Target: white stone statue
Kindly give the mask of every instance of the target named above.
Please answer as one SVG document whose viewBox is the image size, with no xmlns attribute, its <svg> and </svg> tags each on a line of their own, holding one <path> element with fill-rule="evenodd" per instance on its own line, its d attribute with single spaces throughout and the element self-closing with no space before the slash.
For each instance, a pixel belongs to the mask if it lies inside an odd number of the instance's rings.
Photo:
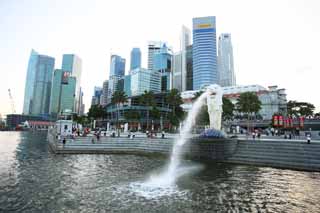
<svg viewBox="0 0 320 213">
<path fill-rule="evenodd" d="M 223 93 L 222 89 L 219 85 L 215 84 L 214 84 L 207 87 L 207 92 L 209 89 L 210 95 L 207 96 L 207 101 L 208 111 L 210 123 L 210 128 L 213 128 L 217 130 L 221 130 L 222 110 L 222 99 Z"/>
</svg>

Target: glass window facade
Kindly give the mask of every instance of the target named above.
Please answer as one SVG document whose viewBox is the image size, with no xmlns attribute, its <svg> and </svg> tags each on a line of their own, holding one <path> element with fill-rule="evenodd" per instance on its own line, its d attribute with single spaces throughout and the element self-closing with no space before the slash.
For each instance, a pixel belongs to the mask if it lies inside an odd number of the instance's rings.
<svg viewBox="0 0 320 213">
<path fill-rule="evenodd" d="M 210 84 L 214 84 L 218 83 L 217 61 L 216 40 L 216 21 L 214 15 L 209 17 L 202 17 L 193 19 L 193 89 L 197 90 L 203 87 Z"/>
<path fill-rule="evenodd" d="M 135 96 L 140 95 L 144 93 L 144 91 L 151 91 L 155 93 L 159 93 L 161 90 L 161 73 L 157 72 L 158 71 L 153 71 L 141 68 L 137 69 L 136 69 L 131 72 L 131 96 Z"/>
<path fill-rule="evenodd" d="M 133 48 L 131 52 L 130 70 L 137 69 L 135 68 L 140 68 L 141 66 L 141 53 L 140 48 Z"/>
</svg>

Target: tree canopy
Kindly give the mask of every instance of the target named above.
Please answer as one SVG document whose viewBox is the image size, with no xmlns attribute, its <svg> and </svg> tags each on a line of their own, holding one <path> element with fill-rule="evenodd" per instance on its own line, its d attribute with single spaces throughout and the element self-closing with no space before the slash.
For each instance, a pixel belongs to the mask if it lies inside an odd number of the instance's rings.
<svg viewBox="0 0 320 213">
<path fill-rule="evenodd" d="M 314 114 L 315 106 L 312 104 L 307 102 L 303 102 L 293 101 L 290 100 L 287 104 L 287 114 L 291 116 L 297 116 L 295 117 L 302 116 L 311 116 Z"/>
<path fill-rule="evenodd" d="M 112 104 L 117 104 L 126 102 L 128 98 L 126 94 L 124 93 L 126 92 L 120 91 L 115 91 L 112 96 L 111 101 Z"/>
<path fill-rule="evenodd" d="M 104 118 L 106 116 L 106 112 L 105 108 L 100 105 L 92 105 L 90 109 L 89 108 L 88 117 L 91 118 L 95 119 L 100 118 Z"/>
<path fill-rule="evenodd" d="M 235 106 L 234 105 L 230 100 L 224 97 L 223 96 L 222 102 L 223 100 L 223 106 L 222 104 L 223 111 L 222 116 L 224 120 L 232 119 L 234 114 L 233 114 Z"/>
<path fill-rule="evenodd" d="M 241 93 L 236 104 L 236 108 L 240 113 L 244 113 L 248 115 L 248 117 L 250 113 L 258 113 L 261 108 L 261 102 L 258 97 L 254 92 L 243 92 L 245 93 Z"/>
</svg>

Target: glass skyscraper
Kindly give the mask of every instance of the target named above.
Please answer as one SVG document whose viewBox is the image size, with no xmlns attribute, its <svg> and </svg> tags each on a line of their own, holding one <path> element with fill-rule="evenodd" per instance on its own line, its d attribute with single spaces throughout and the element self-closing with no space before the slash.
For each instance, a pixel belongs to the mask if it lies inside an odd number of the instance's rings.
<svg viewBox="0 0 320 213">
<path fill-rule="evenodd" d="M 44 55 L 40 55 L 32 49 L 29 60 L 26 81 L 25 88 L 25 92 L 23 112 L 24 114 L 28 114 L 44 116 L 48 116 L 49 112 L 50 99 L 52 82 L 52 78 L 55 60 L 53 57 L 48 56 Z"/>
<path fill-rule="evenodd" d="M 207 17 L 193 18 L 193 89 L 197 90 L 207 85 L 218 83 L 217 61 L 216 40 L 216 20 L 214 16 Z"/>
<path fill-rule="evenodd" d="M 233 54 L 233 50 L 231 40 L 231 34 L 224 34 L 226 33 L 219 35 L 218 52 L 218 64 L 219 82 L 220 86 L 226 87 L 227 86 L 235 86 L 236 84 L 236 80 L 234 70 Z"/>
<path fill-rule="evenodd" d="M 70 72 L 72 77 L 75 77 L 76 81 L 76 90 L 74 102 L 74 112 L 80 114 L 81 106 L 80 95 L 81 97 L 80 88 L 81 81 L 82 67 L 82 61 L 77 55 L 73 54 L 65 54 L 63 55 L 62 66 L 62 70 L 69 72 Z"/>
<path fill-rule="evenodd" d="M 67 71 L 60 69 L 55 69 L 53 77 L 53 81 L 51 95 L 50 109 L 50 113 L 52 117 L 57 118 L 57 115 L 64 111 L 69 110 L 72 112 L 75 112 L 75 107 L 74 105 L 76 93 L 76 77 L 71 76 L 71 73 Z"/>
<path fill-rule="evenodd" d="M 130 72 L 131 78 L 131 95 L 134 96 L 142 95 L 145 91 L 151 91 L 155 93 L 159 93 L 161 89 L 161 73 L 157 71 L 144 69 L 142 68 L 138 68 Z"/>
<path fill-rule="evenodd" d="M 125 64 L 126 60 L 123 58 L 117 55 L 113 55 L 111 56 L 110 71 L 110 77 L 112 76 L 116 76 L 120 77 L 124 76 L 125 72 Z"/>
<path fill-rule="evenodd" d="M 130 70 L 137 69 L 135 68 L 140 68 L 141 66 L 141 53 L 140 48 L 133 48 L 131 52 Z"/>
</svg>

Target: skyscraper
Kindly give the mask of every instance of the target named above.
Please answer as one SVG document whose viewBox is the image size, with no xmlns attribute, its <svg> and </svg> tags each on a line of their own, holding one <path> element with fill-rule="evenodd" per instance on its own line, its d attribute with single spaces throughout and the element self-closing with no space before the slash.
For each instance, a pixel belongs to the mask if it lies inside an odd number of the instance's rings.
<svg viewBox="0 0 320 213">
<path fill-rule="evenodd" d="M 182 58 L 182 54 L 180 50 L 179 52 L 174 54 L 173 57 L 173 61 L 172 78 L 172 88 L 179 90 L 181 93 L 182 89 Z"/>
<path fill-rule="evenodd" d="M 219 36 L 218 51 L 218 66 L 219 80 L 219 84 L 224 87 L 227 86 L 235 86 L 236 84 L 236 80 L 234 71 L 233 54 L 233 50 L 231 40 L 231 34 L 222 34 Z"/>
<path fill-rule="evenodd" d="M 67 71 L 71 73 L 71 76 L 75 77 L 76 81 L 76 90 L 75 97 L 74 102 L 75 100 L 74 107 L 74 112 L 80 114 L 80 111 L 81 107 L 79 99 L 80 99 L 80 86 L 81 82 L 82 66 L 82 61 L 77 55 L 73 54 L 65 54 L 63 55 L 62 66 L 62 70 Z"/>
<path fill-rule="evenodd" d="M 187 27 L 183 26 L 182 27 L 180 42 L 181 60 L 181 90 L 179 91 L 186 91 L 187 89 L 187 52 L 187 48 L 191 43 L 191 31 Z"/>
<path fill-rule="evenodd" d="M 141 53 L 140 48 L 133 48 L 131 52 L 130 70 L 132 70 L 136 68 L 140 68 L 141 66 Z"/>
<path fill-rule="evenodd" d="M 131 89 L 131 95 L 134 96 L 142 95 L 145 91 L 151 91 L 154 93 L 159 93 L 161 89 L 161 83 L 160 85 L 161 79 L 161 73 L 157 71 L 144 69 L 145 68 L 138 68 L 130 72 L 131 78 L 131 85 L 130 83 Z"/>
<path fill-rule="evenodd" d="M 214 16 L 210 16 L 208 17 L 193 18 L 193 89 L 197 90 L 204 86 L 211 84 L 218 83 L 217 61 L 216 40 L 216 21 Z"/>
<path fill-rule="evenodd" d="M 54 67 L 55 60 L 53 57 L 42 55 L 40 55 L 32 49 L 29 60 L 26 80 L 25 87 L 25 92 L 23 113 L 28 114 L 46 116 L 49 114 L 50 97 L 51 93 L 52 76 Z"/>
<path fill-rule="evenodd" d="M 186 90 L 193 90 L 193 53 L 192 48 L 193 50 L 193 45 L 189 45 L 186 50 L 186 61 L 187 67 L 186 65 L 187 74 Z"/>
<path fill-rule="evenodd" d="M 154 53 L 153 56 L 153 70 L 161 73 L 161 91 L 164 92 L 169 90 L 172 89 L 172 52 L 170 48 L 169 49 L 165 43 L 164 43 L 160 50 Z"/>
<path fill-rule="evenodd" d="M 70 112 L 75 112 L 75 107 L 74 102 L 75 104 L 76 84 L 76 77 L 71 76 L 71 72 L 60 69 L 56 69 L 54 72 L 53 79 L 51 94 L 50 109 L 50 113 L 52 117 L 57 118 L 58 114 L 59 114 L 67 110 L 72 111 Z"/>
<path fill-rule="evenodd" d="M 116 55 L 112 55 L 111 57 L 110 68 L 110 77 L 113 76 L 117 76 L 121 77 L 124 76 L 125 70 L 125 64 L 126 60 L 120 56 Z"/>
<path fill-rule="evenodd" d="M 108 102 L 107 103 L 108 95 L 108 88 L 109 90 L 108 85 L 108 80 L 106 80 L 103 82 L 102 93 L 102 105 L 105 106 L 106 106 Z"/>
</svg>

